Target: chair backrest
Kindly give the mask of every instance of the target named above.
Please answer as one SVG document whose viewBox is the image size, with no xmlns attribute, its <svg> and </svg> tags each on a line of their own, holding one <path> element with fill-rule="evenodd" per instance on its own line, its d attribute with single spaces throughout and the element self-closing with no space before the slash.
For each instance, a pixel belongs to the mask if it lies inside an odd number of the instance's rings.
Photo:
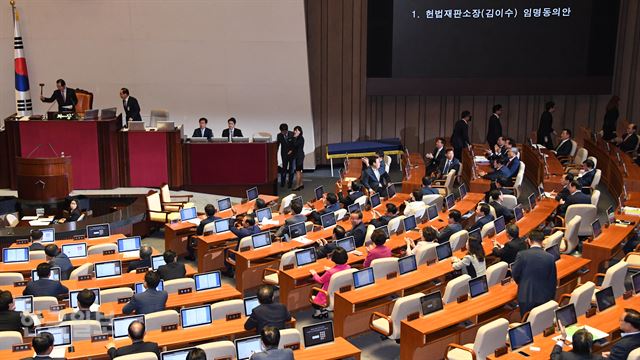
<svg viewBox="0 0 640 360">
<path fill-rule="evenodd" d="M 327 291 L 329 295 L 328 304 L 327 310 L 333 310 L 334 300 L 334 294 L 342 287 L 350 285 L 353 286 L 353 279 L 352 274 L 358 270 L 356 269 L 347 269 L 333 274 L 329 282 L 328 286 Z"/>
<path fill-rule="evenodd" d="M 298 195 L 294 194 L 290 194 L 282 198 L 280 205 L 279 211 L 280 215 L 284 213 L 285 209 L 289 208 L 292 200 Z"/>
<path fill-rule="evenodd" d="M 594 165 L 594 168 L 598 167 L 597 166 L 597 158 L 593 156 L 588 156 L 587 159 L 588 159 L 592 161 L 593 161 Z"/>
<path fill-rule="evenodd" d="M 436 243 L 426 243 L 417 248 L 415 252 L 416 262 L 418 266 L 437 260 L 436 248 L 438 244 Z"/>
<path fill-rule="evenodd" d="M 558 307 L 558 303 L 552 300 L 547 302 L 532 309 L 530 312 L 527 320 L 531 323 L 533 337 L 543 332 L 547 328 L 553 326 L 554 322 L 555 315 L 555 311 Z"/>
<path fill-rule="evenodd" d="M 399 269 L 398 258 L 394 257 L 388 258 L 382 258 L 376 259 L 371 262 L 371 266 L 374 272 L 374 278 L 377 280 L 386 278 L 387 275 L 391 273 L 398 273 Z"/>
<path fill-rule="evenodd" d="M 284 253 L 281 257 L 279 266 L 279 270 L 284 270 L 284 267 L 290 265 L 294 265 L 295 267 L 295 250 L 294 250 Z"/>
<path fill-rule="evenodd" d="M 513 185 L 515 192 L 516 196 L 520 196 L 522 187 L 523 179 L 524 179 L 525 163 L 521 161 L 520 166 Z"/>
<path fill-rule="evenodd" d="M 443 202 L 444 197 L 442 195 L 438 194 L 429 194 L 423 196 L 422 200 L 426 205 L 431 206 L 435 206 L 438 210 L 438 212 L 440 212 L 442 208 Z"/>
<path fill-rule="evenodd" d="M 162 211 L 161 197 L 160 196 L 159 192 L 155 191 L 151 191 L 147 194 L 146 198 L 147 208 L 150 211 Z"/>
<path fill-rule="evenodd" d="M 483 360 L 488 356 L 494 353 L 496 349 L 504 346 L 506 337 L 508 332 L 508 320 L 501 318 L 484 325 L 479 328 L 473 345 L 473 349 L 476 354 L 476 359 Z"/>
<path fill-rule="evenodd" d="M 588 154 L 588 152 L 584 147 L 580 147 L 576 152 L 573 163 L 579 165 L 583 163 L 587 158 Z"/>
<path fill-rule="evenodd" d="M 577 316 L 583 315 L 591 308 L 591 304 L 593 296 L 595 292 L 595 284 L 590 281 L 583 284 L 572 291 L 569 303 L 574 304 L 576 311 Z"/>
<path fill-rule="evenodd" d="M 468 283 L 471 278 L 468 274 L 463 274 L 454 279 L 449 281 L 446 286 L 443 296 L 443 303 L 447 304 L 451 302 L 456 301 L 459 296 L 464 295 L 469 293 L 469 287 Z"/>
<path fill-rule="evenodd" d="M 238 249 L 244 249 L 248 247 L 249 249 L 253 249 L 253 245 L 252 238 L 251 236 L 245 236 L 247 237 L 243 237 L 239 242 Z"/>
<path fill-rule="evenodd" d="M 77 88 L 75 90 L 77 101 L 75 105 L 75 110 L 77 114 L 83 115 L 88 110 L 93 109 L 93 95 L 91 92 L 81 89 Z"/>
<path fill-rule="evenodd" d="M 16 216 L 12 214 L 7 214 L 6 218 L 5 216 L 5 220 L 7 223 L 9 225 L 7 226 L 12 228 L 17 226 L 19 223 L 19 218 Z"/>
<path fill-rule="evenodd" d="M 481 236 L 483 239 L 491 232 L 495 232 L 495 226 L 493 221 L 482 226 L 481 231 Z"/>
<path fill-rule="evenodd" d="M 158 360 L 158 359 L 157 355 L 153 352 L 143 352 L 141 353 L 135 353 L 133 354 L 116 357 L 112 360 Z"/>
<path fill-rule="evenodd" d="M 566 224 L 566 229 L 564 233 L 565 243 L 564 251 L 563 252 L 568 254 L 573 252 L 576 248 L 579 242 L 579 238 L 578 235 L 580 226 L 582 222 L 582 218 L 579 214 L 571 218 Z"/>
<path fill-rule="evenodd" d="M 405 217 L 401 215 L 402 216 L 398 216 L 390 220 L 388 224 L 387 224 L 390 235 L 391 234 L 395 233 L 398 229 L 400 224 Z"/>
<path fill-rule="evenodd" d="M 241 299 L 235 299 L 231 300 L 228 300 L 215 303 L 211 305 L 212 320 L 216 320 L 225 319 L 227 315 L 239 313 L 244 315 L 244 301 Z"/>
<path fill-rule="evenodd" d="M 595 172 L 591 185 L 592 190 L 593 189 L 596 189 L 601 179 L 601 176 L 602 174 L 600 169 L 596 169 Z"/>
<path fill-rule="evenodd" d="M 103 244 L 99 244 L 91 246 L 87 249 L 87 254 L 90 255 L 102 255 L 104 251 L 107 251 L 112 250 L 116 252 L 118 251 L 118 246 L 114 243 L 107 243 Z"/>
<path fill-rule="evenodd" d="M 101 303 L 116 302 L 119 300 L 117 299 L 132 297 L 133 295 L 133 289 L 126 287 L 122 287 L 118 288 L 106 289 L 100 291 L 100 299 Z"/>
<path fill-rule="evenodd" d="M 214 232 L 215 230 L 215 222 L 210 222 L 205 225 L 203 229 L 203 233 Z"/>
<path fill-rule="evenodd" d="M 78 280 L 79 276 L 87 275 L 91 275 L 94 271 L 94 267 L 93 263 L 86 263 L 81 265 L 70 273 L 69 279 L 72 280 Z"/>
<path fill-rule="evenodd" d="M 162 326 L 180 323 L 179 319 L 179 315 L 177 311 L 173 310 L 164 310 L 146 314 L 144 315 L 145 327 L 147 331 L 154 330 L 161 330 Z"/>
<path fill-rule="evenodd" d="M 501 261 L 488 267 L 486 270 L 487 283 L 489 287 L 500 283 L 506 276 L 508 269 L 508 265 L 505 261 Z"/>
<path fill-rule="evenodd" d="M 354 203 L 356 203 L 360 205 L 361 207 L 365 206 L 367 201 L 367 196 L 365 195 L 363 195 L 355 199 Z"/>
<path fill-rule="evenodd" d="M 384 155 L 385 170 L 388 174 L 389 173 L 392 160 L 391 156 L 387 155 Z"/>
<path fill-rule="evenodd" d="M 453 193 L 454 189 L 454 182 L 456 174 L 456 170 L 452 168 L 446 176 L 444 186 L 446 190 L 447 195 Z M 460 167 L 462 167 L 462 163 L 461 162 Z"/>
<path fill-rule="evenodd" d="M 12 350 L 12 345 L 23 344 L 22 334 L 16 331 L 0 331 L 0 350 Z"/>
<path fill-rule="evenodd" d="M 623 295 L 625 291 L 625 287 L 624 283 L 625 279 L 627 273 L 628 265 L 625 261 L 621 261 L 610 267 L 606 272 L 604 279 L 600 288 L 604 288 L 609 286 L 613 286 L 614 297 L 617 298 Z"/>
<path fill-rule="evenodd" d="M 512 210 L 519 204 L 515 195 L 505 194 L 503 196 L 503 200 L 502 205 L 507 208 L 511 210 Z"/>
<path fill-rule="evenodd" d="M 224 341 L 219 341 L 202 344 L 195 346 L 205 351 L 207 359 L 225 359 L 223 358 L 236 359 L 236 351 L 234 343 L 225 339 Z"/>
<path fill-rule="evenodd" d="M 45 251 L 41 250 L 37 250 L 33 251 L 29 251 L 29 256 L 30 260 L 46 260 L 46 255 Z"/>
<path fill-rule="evenodd" d="M 403 215 L 406 217 L 413 215 L 414 214 L 417 218 L 419 214 L 423 215 L 425 210 L 427 206 L 423 201 L 415 201 L 410 203 L 405 207 Z"/>
<path fill-rule="evenodd" d="M 371 238 L 373 231 L 374 233 L 375 227 L 374 225 L 368 225 L 366 229 L 367 229 L 366 231 L 364 244 L 366 245 L 370 245 L 372 243 Z"/>
<path fill-rule="evenodd" d="M 58 305 L 58 301 L 56 297 L 52 296 L 38 296 L 33 298 L 33 310 L 35 311 L 50 310 L 50 307 L 54 305 Z"/>
<path fill-rule="evenodd" d="M 575 156 L 578 146 L 577 142 L 575 140 L 571 139 L 570 142 L 571 140 L 572 147 L 570 152 L 570 156 Z"/>
<path fill-rule="evenodd" d="M 544 239 L 542 244 L 545 249 L 560 243 L 564 235 L 565 234 L 561 231 L 556 231 Z"/>
<path fill-rule="evenodd" d="M 453 253 L 454 252 L 461 249 L 466 246 L 467 241 L 469 237 L 469 234 L 467 230 L 461 230 L 451 235 L 449 239 L 450 245 L 452 249 Z"/>
<path fill-rule="evenodd" d="M 20 273 L 0 273 L 0 286 L 13 286 L 14 282 L 23 281 L 24 281 L 24 276 Z"/>
<path fill-rule="evenodd" d="M 599 190 L 594 190 L 592 191 L 591 200 L 591 204 L 597 207 L 598 207 L 598 205 L 600 197 L 601 194 Z"/>
<path fill-rule="evenodd" d="M 195 280 L 192 278 L 178 278 L 180 279 L 175 279 L 164 281 L 163 285 L 166 292 L 170 294 L 173 293 L 177 293 L 179 289 L 190 288 L 195 292 Z"/>
<path fill-rule="evenodd" d="M 638 348 L 629 353 L 627 360 L 640 360 L 640 348 Z"/>
<path fill-rule="evenodd" d="M 593 236 L 593 230 L 591 224 L 598 218 L 596 205 L 588 204 L 575 204 L 568 207 L 566 212 L 565 221 L 570 221 L 573 217 L 577 215 L 581 216 L 582 220 L 579 227 L 578 234 L 580 236 Z"/>
<path fill-rule="evenodd" d="M 102 334 L 102 329 L 100 321 L 96 320 L 74 320 L 70 321 L 64 321 L 59 324 L 62 325 L 71 325 L 72 337 L 73 341 L 90 340 L 93 335 L 97 335 Z"/>
<path fill-rule="evenodd" d="M 171 202 L 171 197 L 170 190 L 168 184 L 164 183 L 160 188 L 161 200 L 163 202 Z"/>
<path fill-rule="evenodd" d="M 392 325 L 393 331 L 388 338 L 395 340 L 400 338 L 401 321 L 406 319 L 409 314 L 421 311 L 420 298 L 425 294 L 421 293 L 417 293 L 411 295 L 405 296 L 400 298 L 395 301 L 390 317 L 392 321 Z"/>
<path fill-rule="evenodd" d="M 152 126 L 158 122 L 156 121 L 169 121 L 169 111 L 164 109 L 152 109 L 150 112 L 150 118 Z"/>
<path fill-rule="evenodd" d="M 77 222 L 83 221 L 86 216 L 86 213 L 83 213 L 78 217 Z"/>
<path fill-rule="evenodd" d="M 336 217 L 336 220 L 339 221 L 346 216 L 347 212 L 347 209 L 339 209 L 334 212 Z"/>
<path fill-rule="evenodd" d="M 629 267 L 633 267 L 640 268 L 640 252 L 628 252 L 624 259 L 627 263 Z"/>
<path fill-rule="evenodd" d="M 287 345 L 300 344 L 301 340 L 300 332 L 294 328 L 290 329 L 286 329 L 280 330 L 280 340 L 278 346 L 279 349 L 284 349 Z"/>
</svg>

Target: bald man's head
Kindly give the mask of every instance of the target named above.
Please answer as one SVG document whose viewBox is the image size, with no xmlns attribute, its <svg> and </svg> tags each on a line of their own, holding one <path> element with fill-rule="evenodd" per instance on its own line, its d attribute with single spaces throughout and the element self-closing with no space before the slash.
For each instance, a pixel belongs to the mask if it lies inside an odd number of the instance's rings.
<svg viewBox="0 0 640 360">
<path fill-rule="evenodd" d="M 142 322 L 138 321 L 134 321 L 129 325 L 128 330 L 128 334 L 132 341 L 142 341 L 144 337 L 145 331 L 145 326 Z"/>
<path fill-rule="evenodd" d="M 145 245 L 141 247 L 139 251 L 140 253 L 140 258 L 143 259 L 149 259 L 151 256 L 153 251 L 151 247 L 146 245 Z"/>
</svg>

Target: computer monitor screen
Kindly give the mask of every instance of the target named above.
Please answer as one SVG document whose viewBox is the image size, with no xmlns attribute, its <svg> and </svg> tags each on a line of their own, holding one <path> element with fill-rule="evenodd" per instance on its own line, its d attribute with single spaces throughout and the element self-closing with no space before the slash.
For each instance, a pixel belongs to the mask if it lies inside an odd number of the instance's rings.
<svg viewBox="0 0 640 360">
<path fill-rule="evenodd" d="M 67 257 L 71 258 L 75 258 L 86 257 L 87 255 L 87 244 L 85 243 L 72 243 L 70 244 L 66 244 L 62 245 L 61 250 L 63 253 L 67 255 Z"/>
<path fill-rule="evenodd" d="M 355 241 L 353 236 L 352 236 L 347 237 L 343 238 L 345 239 L 337 240 L 337 247 L 341 247 L 341 248 L 345 249 L 346 252 L 350 252 L 355 250 Z"/>
<path fill-rule="evenodd" d="M 533 341 L 533 336 L 530 322 L 527 322 L 512 328 L 508 331 L 511 350 L 515 350 L 532 343 Z"/>
<path fill-rule="evenodd" d="M 264 247 L 271 245 L 271 241 L 270 234 L 269 232 L 264 232 L 256 234 L 255 234 L 251 236 L 252 241 L 252 245 L 254 249 L 256 249 Z"/>
<path fill-rule="evenodd" d="M 306 235 L 306 226 L 304 222 L 300 222 L 289 226 L 289 234 L 290 238 L 297 238 Z"/>
<path fill-rule="evenodd" d="M 485 275 L 484 275 L 477 277 L 469 281 L 470 295 L 473 298 L 483 294 L 487 293 L 489 288 L 488 286 L 487 279 Z"/>
<path fill-rule="evenodd" d="M 115 318 L 112 321 L 112 337 L 115 339 L 119 338 L 128 337 L 128 328 L 131 323 L 135 321 L 138 321 L 144 324 L 144 315 L 133 315 L 130 316 Z"/>
<path fill-rule="evenodd" d="M 538 195 L 541 199 L 544 194 L 545 194 L 544 185 L 545 184 L 541 183 L 538 186 Z"/>
<path fill-rule="evenodd" d="M 531 210 L 535 209 L 536 205 L 536 199 L 535 194 L 530 194 L 528 197 L 528 202 Z"/>
<path fill-rule="evenodd" d="M 411 216 L 406 217 L 402 220 L 403 222 L 404 231 L 409 231 L 415 229 L 417 225 L 416 223 L 416 219 L 414 215 L 409 215 Z"/>
<path fill-rule="evenodd" d="M 399 270 L 399 274 L 402 275 L 416 270 L 417 268 L 417 264 L 416 260 L 415 255 L 411 255 L 399 259 L 398 262 Z"/>
<path fill-rule="evenodd" d="M 494 221 L 494 226 L 496 235 L 500 234 L 501 232 L 505 230 L 506 226 L 504 217 L 502 215 L 495 220 Z"/>
<path fill-rule="evenodd" d="M 443 309 L 442 295 L 440 291 L 438 291 L 422 296 L 420 299 L 422 315 L 425 316 L 435 312 Z"/>
<path fill-rule="evenodd" d="M 161 352 L 160 356 L 160 360 L 186 360 L 188 355 L 191 350 L 195 349 L 195 347 L 190 347 L 192 348 L 187 348 L 181 349 L 162 352 Z"/>
<path fill-rule="evenodd" d="M 110 236 L 110 225 L 108 224 L 97 224 L 95 225 L 90 225 L 86 227 L 87 237 L 89 239 L 106 237 Z"/>
<path fill-rule="evenodd" d="M 218 210 L 221 211 L 225 211 L 231 208 L 231 202 L 230 198 L 226 197 L 218 200 Z"/>
<path fill-rule="evenodd" d="M 319 200 L 323 198 L 324 194 L 324 190 L 323 186 L 317 186 L 314 191 L 316 200 Z"/>
<path fill-rule="evenodd" d="M 347 207 L 347 209 L 350 214 L 361 210 L 361 208 L 359 203 L 353 203 Z"/>
<path fill-rule="evenodd" d="M 566 328 L 577 323 L 577 316 L 574 304 L 572 303 L 562 307 L 555 310 L 556 320 Z"/>
<path fill-rule="evenodd" d="M 140 282 L 141 283 L 135 283 L 135 293 L 137 294 L 142 293 L 146 290 L 144 286 L 144 283 Z M 163 280 L 160 280 L 160 281 L 156 288 L 157 291 L 162 291 L 164 288 L 163 284 Z"/>
<path fill-rule="evenodd" d="M 45 229 L 40 229 L 43 235 L 41 241 L 43 243 L 50 243 L 55 241 L 55 230 L 52 228 L 47 228 Z"/>
<path fill-rule="evenodd" d="M 184 308 L 180 310 L 181 320 L 181 324 L 183 328 L 185 328 L 207 324 L 209 324 L 212 322 L 211 309 L 211 305 L 205 305 L 188 308 Z"/>
<path fill-rule="evenodd" d="M 156 255 L 152 256 L 152 269 L 157 271 L 159 267 L 166 264 L 165 260 L 163 255 Z"/>
<path fill-rule="evenodd" d="M 327 321 L 303 327 L 303 331 L 304 347 L 307 348 L 323 344 L 329 343 L 334 341 L 333 322 L 331 321 Z"/>
<path fill-rule="evenodd" d="M 593 237 L 594 239 L 598 237 L 602 232 L 601 224 L 600 223 L 599 219 L 596 219 L 591 225 L 593 233 Z"/>
<path fill-rule="evenodd" d="M 271 208 L 267 207 L 267 208 L 260 209 L 255 211 L 256 217 L 258 222 L 262 222 L 265 218 L 269 220 L 273 219 L 272 218 L 272 213 Z"/>
<path fill-rule="evenodd" d="M 376 230 L 382 230 L 387 238 L 389 238 L 390 237 L 389 230 L 387 225 L 383 225 L 375 229 Z"/>
<path fill-rule="evenodd" d="M 436 206 L 429 206 L 427 209 L 428 219 L 431 220 L 435 219 L 438 215 L 438 210 Z"/>
<path fill-rule="evenodd" d="M 454 207 L 455 203 L 455 198 L 454 194 L 450 194 L 445 197 L 446 204 L 447 210 L 451 210 Z"/>
<path fill-rule="evenodd" d="M 248 189 L 246 192 L 248 201 L 252 201 L 258 198 L 259 196 L 259 192 L 257 187 L 255 187 Z"/>
<path fill-rule="evenodd" d="M 396 191 L 395 186 L 394 184 L 390 184 L 387 188 L 388 198 L 392 198 L 396 195 Z"/>
<path fill-rule="evenodd" d="M 15 309 L 13 310 L 20 312 L 33 313 L 33 296 L 27 295 L 29 296 L 23 296 L 15 297 L 14 300 Z"/>
<path fill-rule="evenodd" d="M 75 309 L 79 307 L 77 301 L 77 297 L 81 290 L 75 290 L 69 292 L 69 301 L 70 307 Z M 92 290 L 95 295 L 95 299 L 93 303 L 94 304 L 100 305 L 100 289 L 98 288 L 92 288 L 88 290 Z"/>
<path fill-rule="evenodd" d="M 523 218 L 524 214 L 524 213 L 523 209 L 521 205 L 519 205 L 514 208 L 514 216 L 516 221 L 518 221 Z"/>
<path fill-rule="evenodd" d="M 194 276 L 196 291 L 200 291 L 214 289 L 221 287 L 221 276 L 220 271 L 213 271 L 199 274 L 195 274 Z"/>
<path fill-rule="evenodd" d="M 30 258 L 29 253 L 29 247 L 23 248 L 3 248 L 3 263 L 9 263 L 28 262 Z"/>
<path fill-rule="evenodd" d="M 38 335 L 43 332 L 47 332 L 53 335 L 54 339 L 54 346 L 69 346 L 72 342 L 71 325 L 61 325 L 63 326 L 58 326 L 40 327 L 35 329 L 36 335 Z"/>
<path fill-rule="evenodd" d="M 448 241 L 443 243 L 436 246 L 436 252 L 438 260 L 441 261 L 445 259 L 450 258 L 452 255 L 452 250 L 450 244 Z"/>
<path fill-rule="evenodd" d="M 353 273 L 353 277 L 354 287 L 357 289 L 369 285 L 373 284 L 375 281 L 374 275 L 373 268 L 366 268 Z"/>
<path fill-rule="evenodd" d="M 466 184 L 462 184 L 459 188 L 459 192 L 460 196 L 461 199 L 465 197 L 467 193 Z"/>
<path fill-rule="evenodd" d="M 640 292 L 640 272 L 636 273 L 637 274 L 632 275 L 632 282 L 634 293 L 635 294 L 639 294 Z"/>
<path fill-rule="evenodd" d="M 229 231 L 230 222 L 228 218 L 224 219 L 220 219 L 214 221 L 215 230 L 216 234 L 224 233 L 225 232 Z"/>
<path fill-rule="evenodd" d="M 605 310 L 615 305 L 615 297 L 613 291 L 613 287 L 609 286 L 595 293 L 597 307 L 600 312 Z"/>
<path fill-rule="evenodd" d="M 376 193 L 375 193 L 370 196 L 370 203 L 372 208 L 374 208 L 380 205 L 381 203 L 380 194 Z"/>
<path fill-rule="evenodd" d="M 302 197 L 301 196 L 297 196 L 291 200 L 291 205 L 296 204 L 303 208 L 304 205 L 304 201 Z"/>
<path fill-rule="evenodd" d="M 112 261 L 97 263 L 94 265 L 95 273 L 96 278 L 103 278 L 108 277 L 117 276 L 121 275 L 121 261 L 117 260 L 118 261 Z"/>
<path fill-rule="evenodd" d="M 259 301 L 257 297 L 258 296 L 250 296 L 252 297 L 248 297 L 244 298 L 244 304 L 245 316 L 250 316 L 252 313 L 253 309 L 260 305 Z"/>
<path fill-rule="evenodd" d="M 57 281 L 60 281 L 61 277 L 61 268 L 59 267 L 53 267 L 50 272 L 49 279 Z M 39 277 L 37 273 L 37 270 L 31 270 L 31 281 L 35 281 L 39 280 Z"/>
<path fill-rule="evenodd" d="M 326 229 L 336 225 L 336 218 L 334 212 L 326 213 L 326 214 L 321 215 L 321 223 L 323 228 Z"/>
<path fill-rule="evenodd" d="M 194 219 L 197 217 L 197 211 L 195 207 L 192 207 L 184 209 L 180 209 L 180 215 L 181 221 L 185 221 L 189 220 Z"/>
<path fill-rule="evenodd" d="M 254 353 L 258 353 L 263 352 L 261 339 L 259 335 L 235 340 L 236 354 L 237 360 L 249 360 Z"/>
<path fill-rule="evenodd" d="M 557 261 L 561 258 L 561 254 L 559 248 L 559 244 L 555 244 L 545 249 L 546 252 L 554 256 L 555 261 Z"/>
<path fill-rule="evenodd" d="M 139 251 L 141 247 L 141 237 L 139 236 L 132 236 L 134 237 L 130 237 L 118 239 L 118 252 L 122 253 L 124 252 Z"/>
<path fill-rule="evenodd" d="M 296 261 L 296 265 L 299 267 L 312 263 L 316 262 L 316 252 L 314 247 L 313 247 L 302 250 L 296 251 L 295 256 Z"/>
</svg>

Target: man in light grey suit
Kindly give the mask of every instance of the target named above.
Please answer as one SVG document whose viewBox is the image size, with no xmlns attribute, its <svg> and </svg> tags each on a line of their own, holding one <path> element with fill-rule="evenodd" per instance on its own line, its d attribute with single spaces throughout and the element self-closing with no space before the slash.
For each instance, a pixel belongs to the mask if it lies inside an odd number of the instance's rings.
<svg viewBox="0 0 640 360">
<path fill-rule="evenodd" d="M 299 202 L 294 202 L 296 203 L 292 203 L 290 207 L 293 214 L 294 214 L 291 218 L 286 219 L 284 224 L 275 234 L 276 237 L 281 237 L 285 235 L 285 234 L 289 235 L 289 226 L 302 222 L 304 222 L 307 220 L 306 216 L 301 214 L 303 207 Z"/>
<path fill-rule="evenodd" d="M 278 345 L 280 341 L 280 331 L 275 327 L 266 326 L 261 332 L 261 340 L 263 344 L 264 350 L 263 352 L 255 353 L 251 356 L 250 360 L 294 360 L 292 349 L 278 349 Z"/>
<path fill-rule="evenodd" d="M 156 289 L 160 281 L 159 275 L 154 271 L 150 271 L 146 273 L 145 278 L 144 285 L 146 289 L 143 293 L 136 294 L 132 297 L 131 301 L 124 306 L 122 310 L 124 314 L 130 314 L 134 312 L 137 314 L 145 314 L 165 310 L 165 307 L 168 296 L 167 292 L 163 290 L 158 292 Z"/>
</svg>

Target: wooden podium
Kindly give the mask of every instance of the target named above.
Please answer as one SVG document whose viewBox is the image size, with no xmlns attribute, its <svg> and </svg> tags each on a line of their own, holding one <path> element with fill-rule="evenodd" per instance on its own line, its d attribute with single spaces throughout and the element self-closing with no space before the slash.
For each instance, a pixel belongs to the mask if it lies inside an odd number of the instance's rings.
<svg viewBox="0 0 640 360">
<path fill-rule="evenodd" d="M 50 202 L 62 199 L 68 196 L 73 189 L 73 184 L 71 166 L 71 157 L 39 158 L 30 158 L 16 157 L 16 167 L 18 197 L 22 200 Z"/>
</svg>

